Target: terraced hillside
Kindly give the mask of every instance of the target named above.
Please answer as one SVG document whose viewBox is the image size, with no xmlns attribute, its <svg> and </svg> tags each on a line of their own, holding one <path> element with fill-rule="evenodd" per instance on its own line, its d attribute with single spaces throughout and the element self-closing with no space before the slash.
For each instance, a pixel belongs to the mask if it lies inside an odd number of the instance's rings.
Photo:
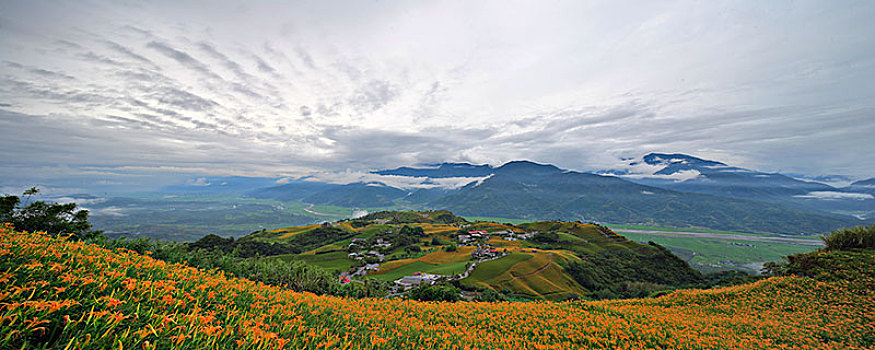
<svg viewBox="0 0 875 350">
<path fill-rule="evenodd" d="M 494 349 L 659 349 L 874 349 L 875 274 L 872 270 L 874 250 L 855 252 L 855 257 L 818 265 L 846 271 L 839 278 L 776 277 L 750 284 L 714 290 L 685 290 L 660 297 L 636 300 L 510 303 L 459 302 L 455 303 L 420 302 L 394 299 L 351 299 L 300 293 L 228 276 L 215 270 L 206 271 L 161 261 L 126 250 L 111 250 L 36 233 L 16 232 L 6 225 L 0 229 L 0 348 L 272 349 L 461 349 L 465 348 Z M 818 259 L 830 261 L 830 254 L 821 254 Z"/>
<path fill-rule="evenodd" d="M 316 225 L 292 227 L 255 233 L 237 241 L 267 244 L 276 251 L 294 250 L 298 253 L 274 255 L 273 259 L 302 261 L 354 278 L 371 278 L 384 281 L 395 281 L 405 277 L 424 273 L 468 291 L 477 293 L 489 290 L 499 292 L 509 298 L 560 300 L 579 297 L 602 298 L 637 296 L 702 283 L 702 276 L 662 247 L 633 242 L 603 226 L 588 223 L 553 221 L 530 223 L 516 225 L 481 221 L 470 222 L 447 211 L 375 212 L 360 218 Z"/>
</svg>

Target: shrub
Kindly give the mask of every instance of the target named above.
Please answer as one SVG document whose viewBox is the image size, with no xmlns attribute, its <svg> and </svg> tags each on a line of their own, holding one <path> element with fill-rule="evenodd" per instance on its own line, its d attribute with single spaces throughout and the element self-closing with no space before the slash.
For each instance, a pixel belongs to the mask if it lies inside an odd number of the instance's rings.
<svg viewBox="0 0 875 350">
<path fill-rule="evenodd" d="M 460 289 L 450 285 L 422 285 L 419 287 L 411 290 L 408 296 L 411 299 L 423 301 L 444 301 L 453 302 L 461 300 L 460 292 L 461 293 Z"/>
<path fill-rule="evenodd" d="M 828 250 L 870 249 L 875 249 L 875 225 L 866 227 L 860 226 L 833 231 L 828 234 L 821 237 Z"/>
</svg>

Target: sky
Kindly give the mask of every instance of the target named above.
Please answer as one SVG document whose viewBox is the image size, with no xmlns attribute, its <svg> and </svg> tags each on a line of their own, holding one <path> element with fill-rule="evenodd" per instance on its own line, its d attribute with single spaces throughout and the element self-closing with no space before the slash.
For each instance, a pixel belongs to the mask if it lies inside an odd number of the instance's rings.
<svg viewBox="0 0 875 350">
<path fill-rule="evenodd" d="M 297 177 L 315 174 L 340 174 L 447 161 L 497 164 L 524 159 L 582 171 L 616 169 L 649 152 L 679 152 L 761 171 L 870 178 L 875 172 L 875 20 L 875 1 L 174 1 L 85 1 L 0 1 L 0 185 L 0 189 L 37 183 L 70 189 L 110 186 L 146 188 L 206 175 Z"/>
</svg>

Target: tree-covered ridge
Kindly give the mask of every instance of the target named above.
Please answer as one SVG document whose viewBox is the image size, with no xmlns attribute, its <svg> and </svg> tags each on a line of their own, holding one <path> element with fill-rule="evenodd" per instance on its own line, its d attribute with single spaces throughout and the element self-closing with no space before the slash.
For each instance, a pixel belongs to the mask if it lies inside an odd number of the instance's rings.
<svg viewBox="0 0 875 350">
<path fill-rule="evenodd" d="M 862 349 L 875 347 L 873 332 L 875 300 L 873 289 L 848 288 L 850 281 L 819 281 L 804 277 L 776 277 L 750 284 L 714 290 L 685 290 L 657 298 L 598 302 L 576 301 L 572 302 L 494 303 L 472 302 L 442 303 L 376 299 L 354 299 L 312 295 L 230 277 L 220 271 L 195 269 L 179 264 L 171 264 L 124 249 L 109 250 L 93 245 L 35 233 L 16 232 L 7 226 L 0 229 L 0 321 L 0 348 L 284 349 L 346 348 L 351 349 L 451 349 L 474 348 L 552 349 L 584 348 L 601 349 L 636 348 L 707 349 Z M 873 280 L 872 270 L 861 270 L 855 278 Z"/>
<path fill-rule="evenodd" d="M 446 210 L 437 210 L 435 211 L 381 211 L 368 214 L 360 218 L 351 220 L 351 222 L 368 222 L 379 221 L 390 224 L 417 223 L 455 224 L 468 222 L 467 220 L 461 217 L 455 215 L 451 212 Z"/>
</svg>

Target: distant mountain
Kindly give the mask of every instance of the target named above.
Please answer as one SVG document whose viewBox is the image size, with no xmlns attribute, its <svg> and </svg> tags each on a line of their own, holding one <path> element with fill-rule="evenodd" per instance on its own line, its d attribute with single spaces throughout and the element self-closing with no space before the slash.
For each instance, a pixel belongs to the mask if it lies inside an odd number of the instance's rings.
<svg viewBox="0 0 875 350">
<path fill-rule="evenodd" d="M 724 163 L 681 154 L 652 153 L 629 165 L 633 171 L 620 172 L 619 177 L 563 170 L 553 165 L 522 161 L 512 161 L 497 167 L 459 163 L 446 163 L 423 167 L 406 167 L 377 171 L 372 174 L 424 178 L 416 184 L 436 186 L 441 179 L 457 177 L 471 178 L 470 183 L 459 188 L 397 188 L 378 182 L 360 182 L 343 185 L 334 185 L 300 180 L 251 192 L 254 197 L 349 207 L 374 208 L 401 206 L 412 208 L 448 209 L 463 215 L 529 219 L 592 220 L 615 223 L 642 223 L 686 227 L 693 226 L 740 231 L 788 233 L 793 234 L 827 232 L 836 228 L 861 224 L 860 220 L 848 216 L 821 211 L 817 205 L 825 202 L 844 205 L 845 212 L 867 218 L 866 200 L 848 200 L 844 191 L 824 184 L 797 180 L 780 174 L 771 174 L 730 166 Z M 840 196 L 835 200 L 822 200 L 823 196 Z M 641 174 L 640 169 L 646 169 L 649 173 Z M 679 182 L 677 175 L 687 179 Z"/>
<path fill-rule="evenodd" d="M 686 193 L 633 183 L 617 177 L 561 170 L 551 165 L 542 165 L 529 162 L 513 162 L 497 168 L 492 176 L 480 182 L 470 184 L 454 193 L 430 203 L 430 207 L 447 209 L 462 215 L 535 219 L 588 220 L 618 223 L 645 223 L 678 226 L 697 226 L 740 231 L 791 233 L 812 233 L 825 232 L 839 227 L 857 224 L 857 220 L 849 217 L 819 213 L 806 212 L 772 204 L 693 193 Z"/>
<path fill-rule="evenodd" d="M 294 180 L 285 184 L 263 188 L 247 192 L 246 195 L 256 198 L 266 198 L 275 199 L 281 201 L 300 201 L 317 193 L 331 189 L 341 187 L 341 185 L 332 184 L 317 182 L 302 180 Z"/>
<path fill-rule="evenodd" d="M 836 212 L 861 211 L 875 211 L 875 198 L 868 201 L 868 197 L 850 193 L 854 189 L 846 188 L 840 189 L 818 182 L 801 180 L 778 173 L 767 173 L 728 165 L 722 162 L 707 160 L 683 154 L 650 153 L 642 157 L 640 161 L 631 162 L 628 169 L 617 171 L 606 171 L 605 174 L 615 174 L 636 183 L 683 192 L 699 193 L 732 198 L 753 200 L 783 205 L 798 209 Z"/>
<path fill-rule="evenodd" d="M 307 203 L 347 207 L 370 208 L 388 207 L 394 205 L 396 200 L 400 199 L 409 195 L 409 192 L 401 189 L 374 182 L 368 183 L 359 182 L 330 188 L 326 190 L 315 193 L 302 200 Z"/>
<path fill-rule="evenodd" d="M 652 167 L 653 171 L 650 177 L 629 177 L 629 179 L 639 183 L 656 186 L 686 192 L 702 193 L 735 198 L 762 200 L 782 199 L 798 195 L 804 195 L 813 191 L 833 191 L 837 189 L 824 184 L 798 180 L 778 173 L 766 173 L 728 165 L 724 163 L 681 154 L 650 153 L 643 157 L 643 163 Z M 681 181 L 664 178 L 659 176 L 674 175 L 683 172 L 695 174 L 697 176 Z M 633 162 L 629 164 L 634 167 L 640 163 Z"/>
<path fill-rule="evenodd" d="M 480 177 L 487 176 L 492 173 L 493 169 L 491 165 L 476 165 L 465 163 L 440 163 L 442 164 L 428 165 L 421 167 L 400 167 L 395 169 L 375 171 L 372 174 L 387 175 L 391 175 L 415 177 L 444 178 L 455 177 Z"/>
<path fill-rule="evenodd" d="M 187 193 L 191 194 L 204 193 L 225 193 L 242 194 L 254 190 L 270 186 L 276 185 L 278 178 L 255 177 L 229 176 L 225 177 L 213 176 L 208 176 L 190 179 L 186 183 L 177 185 L 163 187 L 158 191 L 165 193 L 183 194 Z"/>
<path fill-rule="evenodd" d="M 871 194 L 875 194 L 875 178 L 871 178 L 865 180 L 857 181 L 853 183 L 845 189 L 849 191 L 867 193 Z"/>
</svg>

